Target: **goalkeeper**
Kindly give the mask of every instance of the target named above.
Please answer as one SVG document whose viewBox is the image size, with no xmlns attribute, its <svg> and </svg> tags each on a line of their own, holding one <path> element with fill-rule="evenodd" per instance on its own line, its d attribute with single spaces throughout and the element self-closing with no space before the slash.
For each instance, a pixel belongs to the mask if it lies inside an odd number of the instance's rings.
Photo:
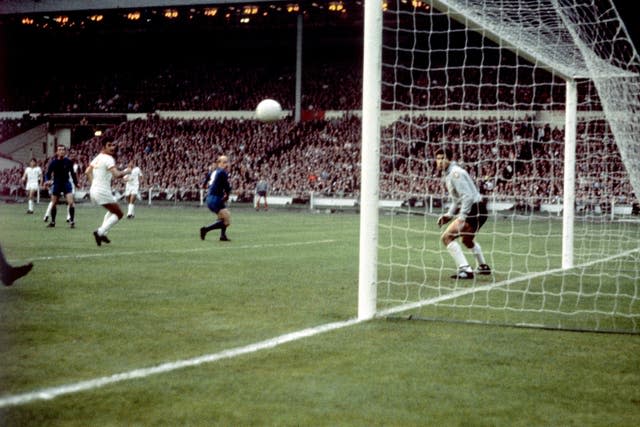
<svg viewBox="0 0 640 427">
<path fill-rule="evenodd" d="M 474 278 L 474 272 L 469 265 L 459 243 L 455 240 L 460 236 L 463 244 L 473 253 L 478 265 L 475 274 L 491 275 L 491 269 L 486 263 L 481 247 L 478 243 L 474 242 L 475 236 L 487 219 L 487 211 L 486 204 L 469 174 L 452 159 L 452 150 L 448 149 L 438 149 L 435 155 L 437 170 L 445 172 L 445 181 L 447 190 L 451 198 L 451 204 L 447 213 L 438 218 L 438 227 L 450 223 L 441 236 L 441 240 L 457 264 L 457 273 L 450 277 L 457 279 L 470 279 Z"/>
</svg>

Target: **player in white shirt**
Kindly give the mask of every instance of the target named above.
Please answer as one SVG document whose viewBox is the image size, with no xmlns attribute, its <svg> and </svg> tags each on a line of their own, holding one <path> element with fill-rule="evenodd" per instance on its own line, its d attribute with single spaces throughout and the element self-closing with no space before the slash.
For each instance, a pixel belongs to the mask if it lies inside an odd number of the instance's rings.
<svg viewBox="0 0 640 427">
<path fill-rule="evenodd" d="M 128 169 L 132 172 L 129 175 L 124 177 L 125 182 L 126 182 L 124 195 L 128 203 L 127 219 L 131 219 L 135 217 L 135 202 L 139 194 L 139 189 L 141 180 L 143 176 L 141 169 L 135 165 L 135 161 L 131 160 L 128 165 Z"/>
<path fill-rule="evenodd" d="M 34 214 L 34 198 L 36 197 L 39 190 L 43 184 L 43 174 L 42 169 L 38 166 L 35 157 L 30 160 L 29 166 L 25 168 L 23 176 L 23 180 L 26 184 L 25 188 L 28 195 L 28 207 L 27 214 Z"/>
<path fill-rule="evenodd" d="M 130 173 L 129 168 L 121 172 L 116 166 L 114 157 L 117 147 L 112 136 L 105 136 L 102 141 L 102 151 L 91 162 L 85 172 L 90 183 L 90 197 L 93 202 L 103 206 L 107 211 L 101 226 L 93 232 L 94 238 L 98 247 L 103 242 L 110 243 L 110 240 L 106 236 L 108 232 L 124 215 L 117 201 L 112 192 L 111 183 L 113 177 L 120 178 Z"/>
<path fill-rule="evenodd" d="M 458 272 L 451 277 L 457 279 L 473 279 L 474 272 L 469 265 L 456 238 L 461 237 L 463 244 L 473 253 L 478 265 L 475 273 L 485 275 L 491 274 L 491 269 L 486 263 L 481 247 L 474 239 L 476 234 L 486 221 L 488 217 L 486 204 L 473 181 L 466 170 L 460 167 L 453 159 L 453 152 L 449 149 L 439 149 L 435 155 L 437 169 L 445 173 L 445 182 L 452 203 L 447 213 L 439 217 L 437 226 L 441 226 L 452 221 L 442 234 L 441 239 L 458 266 Z"/>
</svg>

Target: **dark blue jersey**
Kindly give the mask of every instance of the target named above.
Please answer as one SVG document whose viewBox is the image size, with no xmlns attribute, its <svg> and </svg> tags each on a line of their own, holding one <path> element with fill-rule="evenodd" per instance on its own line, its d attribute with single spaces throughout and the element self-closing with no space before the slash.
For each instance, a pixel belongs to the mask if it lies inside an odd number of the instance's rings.
<svg viewBox="0 0 640 427">
<path fill-rule="evenodd" d="M 221 168 L 217 168 L 210 176 L 209 181 L 208 196 L 214 196 L 222 198 L 231 194 L 231 187 L 226 170 Z"/>
<path fill-rule="evenodd" d="M 204 178 L 201 183 L 201 186 L 204 188 L 208 188 L 210 184 L 210 181 L 212 173 L 211 171 L 206 173 Z"/>
<path fill-rule="evenodd" d="M 69 182 L 70 176 L 75 186 L 77 186 L 77 177 L 73 167 L 73 162 L 67 157 L 60 159 L 56 157 L 50 162 L 45 176 L 47 181 L 53 180 L 55 186 L 63 186 Z"/>
</svg>

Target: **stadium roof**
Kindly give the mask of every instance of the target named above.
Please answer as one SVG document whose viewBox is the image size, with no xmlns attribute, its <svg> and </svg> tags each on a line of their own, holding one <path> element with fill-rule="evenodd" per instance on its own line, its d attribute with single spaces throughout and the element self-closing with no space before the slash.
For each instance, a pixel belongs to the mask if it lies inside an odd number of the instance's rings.
<svg viewBox="0 0 640 427">
<path fill-rule="evenodd" d="M 176 7 L 206 5 L 243 4 L 249 3 L 253 4 L 282 2 L 282 0 L 209 0 L 5 0 L 0 2 L 0 14 L 38 13 L 57 12 L 67 12 L 85 10 L 124 9 L 154 7 Z"/>
</svg>

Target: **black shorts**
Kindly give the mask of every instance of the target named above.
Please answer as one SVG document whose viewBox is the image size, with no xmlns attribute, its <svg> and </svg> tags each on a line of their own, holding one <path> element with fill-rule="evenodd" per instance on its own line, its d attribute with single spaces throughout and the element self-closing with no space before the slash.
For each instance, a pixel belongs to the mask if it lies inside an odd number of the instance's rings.
<svg viewBox="0 0 640 427">
<path fill-rule="evenodd" d="M 51 195 L 59 196 L 60 195 L 65 195 L 73 192 L 73 188 L 71 182 L 67 181 L 62 183 L 53 181 L 54 182 L 51 188 Z"/>
<path fill-rule="evenodd" d="M 261 197 L 266 197 L 267 192 L 265 191 L 259 191 L 258 190 L 257 195 Z"/>
<path fill-rule="evenodd" d="M 208 208 L 213 212 L 217 214 L 219 213 L 219 211 L 226 208 L 225 202 L 223 197 L 213 196 L 209 195 L 206 200 Z"/>
<path fill-rule="evenodd" d="M 467 223 L 471 225 L 474 233 L 478 232 L 487 220 L 488 218 L 488 213 L 487 209 L 486 202 L 482 201 L 472 205 L 471 209 L 465 220 Z"/>
</svg>

